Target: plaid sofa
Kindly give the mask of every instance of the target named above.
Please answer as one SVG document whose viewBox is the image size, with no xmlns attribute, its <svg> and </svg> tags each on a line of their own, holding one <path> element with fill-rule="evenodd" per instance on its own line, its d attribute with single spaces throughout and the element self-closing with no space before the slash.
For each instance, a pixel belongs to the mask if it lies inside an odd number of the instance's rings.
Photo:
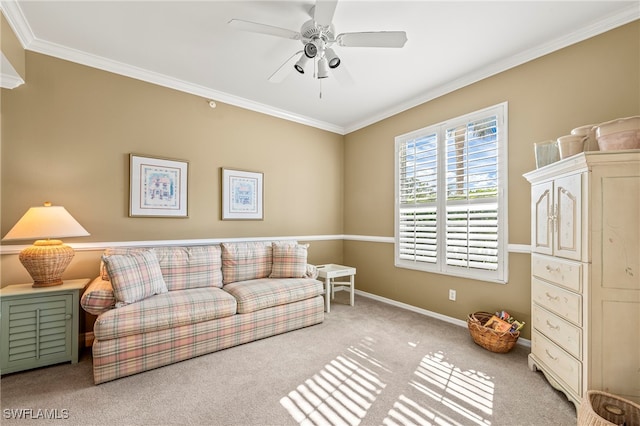
<svg viewBox="0 0 640 426">
<path fill-rule="evenodd" d="M 141 248 L 117 248 L 104 250 L 99 276 L 86 289 L 81 300 L 82 309 L 97 316 L 94 326 L 93 361 L 94 384 L 98 384 L 252 341 L 319 323 L 324 320 L 323 286 L 314 267 L 306 263 L 307 246 L 289 242 L 243 242 L 204 246 Z"/>
</svg>

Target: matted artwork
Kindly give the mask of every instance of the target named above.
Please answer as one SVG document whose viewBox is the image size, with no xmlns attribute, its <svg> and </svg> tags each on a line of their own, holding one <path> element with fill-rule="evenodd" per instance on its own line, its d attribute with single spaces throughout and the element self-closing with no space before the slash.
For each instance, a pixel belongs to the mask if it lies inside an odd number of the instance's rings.
<svg viewBox="0 0 640 426">
<path fill-rule="evenodd" d="M 222 220 L 231 220 L 243 219 L 250 220 L 263 220 L 263 174 L 258 172 L 252 172 L 222 168 Z"/>
<path fill-rule="evenodd" d="M 184 218 L 188 217 L 188 208 L 187 204 L 188 198 L 188 162 L 181 160 L 153 157 L 134 154 L 130 154 L 130 202 L 129 217 L 165 217 Z"/>
</svg>

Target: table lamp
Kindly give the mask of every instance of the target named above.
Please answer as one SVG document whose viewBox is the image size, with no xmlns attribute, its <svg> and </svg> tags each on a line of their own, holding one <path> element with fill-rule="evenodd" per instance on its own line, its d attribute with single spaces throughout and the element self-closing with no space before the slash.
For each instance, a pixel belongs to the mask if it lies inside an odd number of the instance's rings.
<svg viewBox="0 0 640 426">
<path fill-rule="evenodd" d="M 34 281 L 33 287 L 48 287 L 62 284 L 62 275 L 74 256 L 74 249 L 64 244 L 61 240 L 53 238 L 84 236 L 90 235 L 68 212 L 63 206 L 52 206 L 50 202 L 46 202 L 43 207 L 31 207 L 5 236 L 2 240 L 37 240 L 33 245 L 22 250 L 19 255 L 19 259 Z"/>
</svg>

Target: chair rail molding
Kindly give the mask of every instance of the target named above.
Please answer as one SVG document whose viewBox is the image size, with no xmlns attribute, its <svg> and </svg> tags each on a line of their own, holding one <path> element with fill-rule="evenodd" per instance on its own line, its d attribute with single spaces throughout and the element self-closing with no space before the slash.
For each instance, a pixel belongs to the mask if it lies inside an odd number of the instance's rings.
<svg viewBox="0 0 640 426">
<path fill-rule="evenodd" d="M 113 247 L 147 247 L 170 246 L 192 246 L 218 244 L 228 242 L 271 241 L 279 241 L 292 240 L 309 242 L 312 241 L 333 241 L 337 240 L 394 244 L 396 239 L 393 237 L 360 235 L 340 234 L 329 234 L 325 235 L 289 236 L 255 237 L 229 238 L 197 239 L 175 240 L 122 241 L 108 242 L 72 243 L 64 243 L 70 246 L 76 251 L 95 251 L 102 250 Z M 32 245 L 28 244 L 26 245 L 0 245 L 0 255 L 12 255 L 19 254 L 21 250 Z M 527 254 L 531 253 L 531 249 L 529 245 L 521 244 L 508 244 L 508 251 L 511 253 L 523 253 Z"/>
</svg>

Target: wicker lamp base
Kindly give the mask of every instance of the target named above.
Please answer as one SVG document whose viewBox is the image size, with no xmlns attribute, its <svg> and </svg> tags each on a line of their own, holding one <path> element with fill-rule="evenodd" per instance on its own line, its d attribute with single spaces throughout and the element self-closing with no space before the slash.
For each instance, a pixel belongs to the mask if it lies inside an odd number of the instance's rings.
<svg viewBox="0 0 640 426">
<path fill-rule="evenodd" d="M 23 249 L 19 255 L 19 259 L 34 281 L 33 287 L 46 287 L 59 285 L 63 284 L 62 275 L 74 256 L 74 250 L 70 247 L 64 244 L 59 240 L 37 240 L 33 246 Z"/>
</svg>

